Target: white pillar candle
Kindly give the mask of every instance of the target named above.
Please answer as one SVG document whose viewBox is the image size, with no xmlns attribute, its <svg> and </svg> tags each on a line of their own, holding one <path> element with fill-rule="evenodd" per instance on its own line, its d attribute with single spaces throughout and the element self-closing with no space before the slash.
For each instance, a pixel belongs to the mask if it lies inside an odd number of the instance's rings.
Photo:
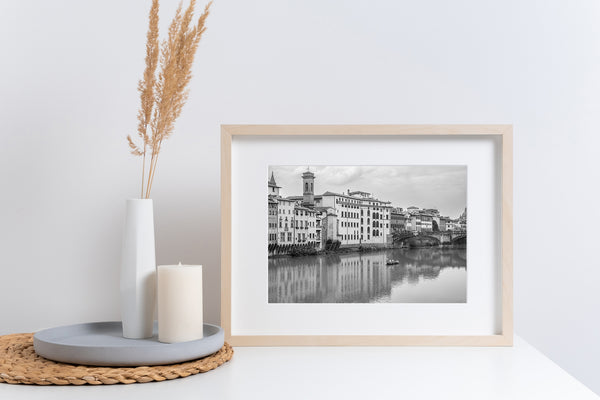
<svg viewBox="0 0 600 400">
<path fill-rule="evenodd" d="M 202 265 L 178 265 L 164 265 L 158 266 L 157 279 L 158 320 L 159 342 L 176 343 L 201 339 L 203 335 Z"/>
</svg>

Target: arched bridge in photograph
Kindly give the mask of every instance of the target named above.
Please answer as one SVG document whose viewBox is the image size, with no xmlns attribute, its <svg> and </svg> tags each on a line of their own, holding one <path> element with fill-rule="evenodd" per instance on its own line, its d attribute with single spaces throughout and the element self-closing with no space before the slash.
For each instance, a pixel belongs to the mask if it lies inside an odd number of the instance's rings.
<svg viewBox="0 0 600 400">
<path fill-rule="evenodd" d="M 428 241 L 438 245 L 453 244 L 457 244 L 466 242 L 467 235 L 466 231 L 433 231 L 429 232 L 398 232 L 392 234 L 394 243 L 413 242 L 417 241 L 419 242 Z"/>
</svg>

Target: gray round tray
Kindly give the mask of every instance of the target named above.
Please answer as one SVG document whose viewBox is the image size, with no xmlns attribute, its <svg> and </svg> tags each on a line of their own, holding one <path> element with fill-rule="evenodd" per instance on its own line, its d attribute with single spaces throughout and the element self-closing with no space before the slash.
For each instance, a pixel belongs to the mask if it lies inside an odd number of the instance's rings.
<svg viewBox="0 0 600 400">
<path fill-rule="evenodd" d="M 217 352 L 224 345 L 224 332 L 218 325 L 204 324 L 203 339 L 193 341 L 169 344 L 158 342 L 156 322 L 154 328 L 154 336 L 147 339 L 127 339 L 122 336 L 122 322 L 94 322 L 60 327 L 43 330 L 34 334 L 34 348 L 37 354 L 50 360 L 68 363 L 97 366 L 142 366 L 172 364 L 197 359 Z"/>
</svg>

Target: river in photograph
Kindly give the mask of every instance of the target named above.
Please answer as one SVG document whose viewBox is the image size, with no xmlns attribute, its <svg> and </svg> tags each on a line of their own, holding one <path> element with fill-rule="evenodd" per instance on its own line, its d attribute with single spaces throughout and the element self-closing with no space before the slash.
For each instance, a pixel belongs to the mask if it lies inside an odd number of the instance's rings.
<svg viewBox="0 0 600 400">
<path fill-rule="evenodd" d="M 311 256 L 271 258 L 268 261 L 269 303 L 466 303 L 467 274 L 466 267 L 466 249 L 432 247 L 430 248 L 414 248 L 390 249 L 372 252 L 334 254 Z M 386 265 L 389 260 L 399 261 L 394 265 Z"/>
</svg>

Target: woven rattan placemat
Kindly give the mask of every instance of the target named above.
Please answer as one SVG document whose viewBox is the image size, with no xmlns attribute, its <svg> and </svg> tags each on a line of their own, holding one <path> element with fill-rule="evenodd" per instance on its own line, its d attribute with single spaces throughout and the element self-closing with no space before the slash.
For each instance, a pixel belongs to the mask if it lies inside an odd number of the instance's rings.
<svg viewBox="0 0 600 400">
<path fill-rule="evenodd" d="M 231 359 L 233 355 L 233 348 L 227 343 L 216 353 L 201 359 L 183 363 L 160 366 L 126 367 L 121 368 L 74 365 L 51 361 L 37 355 L 34 350 L 33 341 L 33 334 L 27 333 L 0 336 L 0 382 L 15 384 L 50 385 L 80 385 L 89 384 L 93 385 L 121 383 L 125 384 L 167 380 L 180 378 L 209 371 L 218 367 Z"/>
</svg>

